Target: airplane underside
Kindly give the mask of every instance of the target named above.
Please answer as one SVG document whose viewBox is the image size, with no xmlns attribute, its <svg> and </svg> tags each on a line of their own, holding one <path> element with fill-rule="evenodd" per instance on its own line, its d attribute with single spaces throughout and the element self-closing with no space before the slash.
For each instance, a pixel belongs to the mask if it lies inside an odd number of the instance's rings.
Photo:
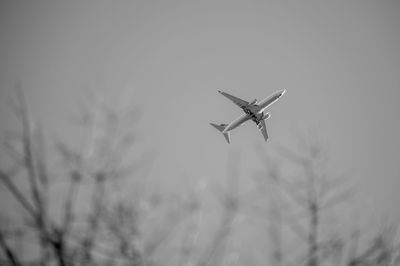
<svg viewBox="0 0 400 266">
<path fill-rule="evenodd" d="M 221 91 L 217 91 L 232 101 L 241 108 L 245 112 L 242 115 L 228 124 L 217 124 L 209 123 L 214 127 L 221 132 L 224 136 L 227 142 L 230 143 L 230 137 L 229 132 L 242 124 L 248 120 L 251 120 L 256 123 L 257 127 L 263 135 L 265 142 L 268 138 L 268 135 L 265 122 L 270 116 L 268 112 L 264 114 L 264 110 L 270 105 L 279 99 L 285 92 L 285 90 L 280 90 L 269 97 L 258 103 L 256 99 L 251 102 L 250 103 L 227 93 Z"/>
</svg>

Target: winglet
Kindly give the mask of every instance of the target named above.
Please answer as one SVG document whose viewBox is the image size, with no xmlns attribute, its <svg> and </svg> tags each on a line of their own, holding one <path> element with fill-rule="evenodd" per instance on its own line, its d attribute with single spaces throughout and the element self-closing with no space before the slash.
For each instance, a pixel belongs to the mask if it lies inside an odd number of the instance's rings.
<svg viewBox="0 0 400 266">
<path fill-rule="evenodd" d="M 223 132 L 227 125 L 225 124 L 221 124 L 219 125 L 212 123 L 209 124 L 211 125 L 221 132 L 222 132 L 227 142 L 230 143 L 230 133 L 228 132 L 223 133 L 225 132 Z"/>
</svg>

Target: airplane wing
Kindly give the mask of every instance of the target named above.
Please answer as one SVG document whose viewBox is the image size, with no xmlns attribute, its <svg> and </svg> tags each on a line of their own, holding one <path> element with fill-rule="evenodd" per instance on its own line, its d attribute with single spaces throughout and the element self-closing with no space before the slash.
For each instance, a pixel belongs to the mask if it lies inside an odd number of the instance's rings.
<svg viewBox="0 0 400 266">
<path fill-rule="evenodd" d="M 258 125 L 258 127 L 262 134 L 265 140 L 266 142 L 268 138 L 267 128 L 266 130 L 266 124 L 264 119 L 262 119 Z"/>
<path fill-rule="evenodd" d="M 241 108 L 245 107 L 249 105 L 249 102 L 246 101 L 229 94 L 218 90 L 218 92 L 226 97 L 236 104 L 238 106 Z"/>
</svg>

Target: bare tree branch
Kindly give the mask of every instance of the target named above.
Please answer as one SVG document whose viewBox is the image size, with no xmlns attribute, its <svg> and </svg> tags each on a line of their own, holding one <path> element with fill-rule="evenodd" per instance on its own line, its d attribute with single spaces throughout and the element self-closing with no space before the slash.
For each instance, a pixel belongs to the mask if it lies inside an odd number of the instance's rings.
<svg viewBox="0 0 400 266">
<path fill-rule="evenodd" d="M 16 254 L 8 245 L 4 237 L 3 231 L 0 228 L 0 246 L 4 252 L 9 261 L 10 265 L 16 266 L 20 266 L 21 264 L 18 259 Z"/>
<path fill-rule="evenodd" d="M 0 169 L 0 179 L 3 183 L 16 199 L 28 212 L 33 217 L 31 218 L 36 219 L 37 214 L 35 209 L 13 182 L 10 180 L 9 176 Z"/>
</svg>

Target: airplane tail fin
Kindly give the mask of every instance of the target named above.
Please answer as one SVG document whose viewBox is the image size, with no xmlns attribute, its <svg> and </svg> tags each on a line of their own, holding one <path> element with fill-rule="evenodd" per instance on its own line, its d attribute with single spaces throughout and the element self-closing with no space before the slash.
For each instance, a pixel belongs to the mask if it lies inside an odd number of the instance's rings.
<svg viewBox="0 0 400 266">
<path fill-rule="evenodd" d="M 223 132 L 227 125 L 228 124 L 221 124 L 219 125 L 212 123 L 209 124 L 211 125 L 221 132 Z M 230 143 L 230 133 L 228 132 L 227 132 L 223 133 L 223 134 L 227 142 Z"/>
</svg>

